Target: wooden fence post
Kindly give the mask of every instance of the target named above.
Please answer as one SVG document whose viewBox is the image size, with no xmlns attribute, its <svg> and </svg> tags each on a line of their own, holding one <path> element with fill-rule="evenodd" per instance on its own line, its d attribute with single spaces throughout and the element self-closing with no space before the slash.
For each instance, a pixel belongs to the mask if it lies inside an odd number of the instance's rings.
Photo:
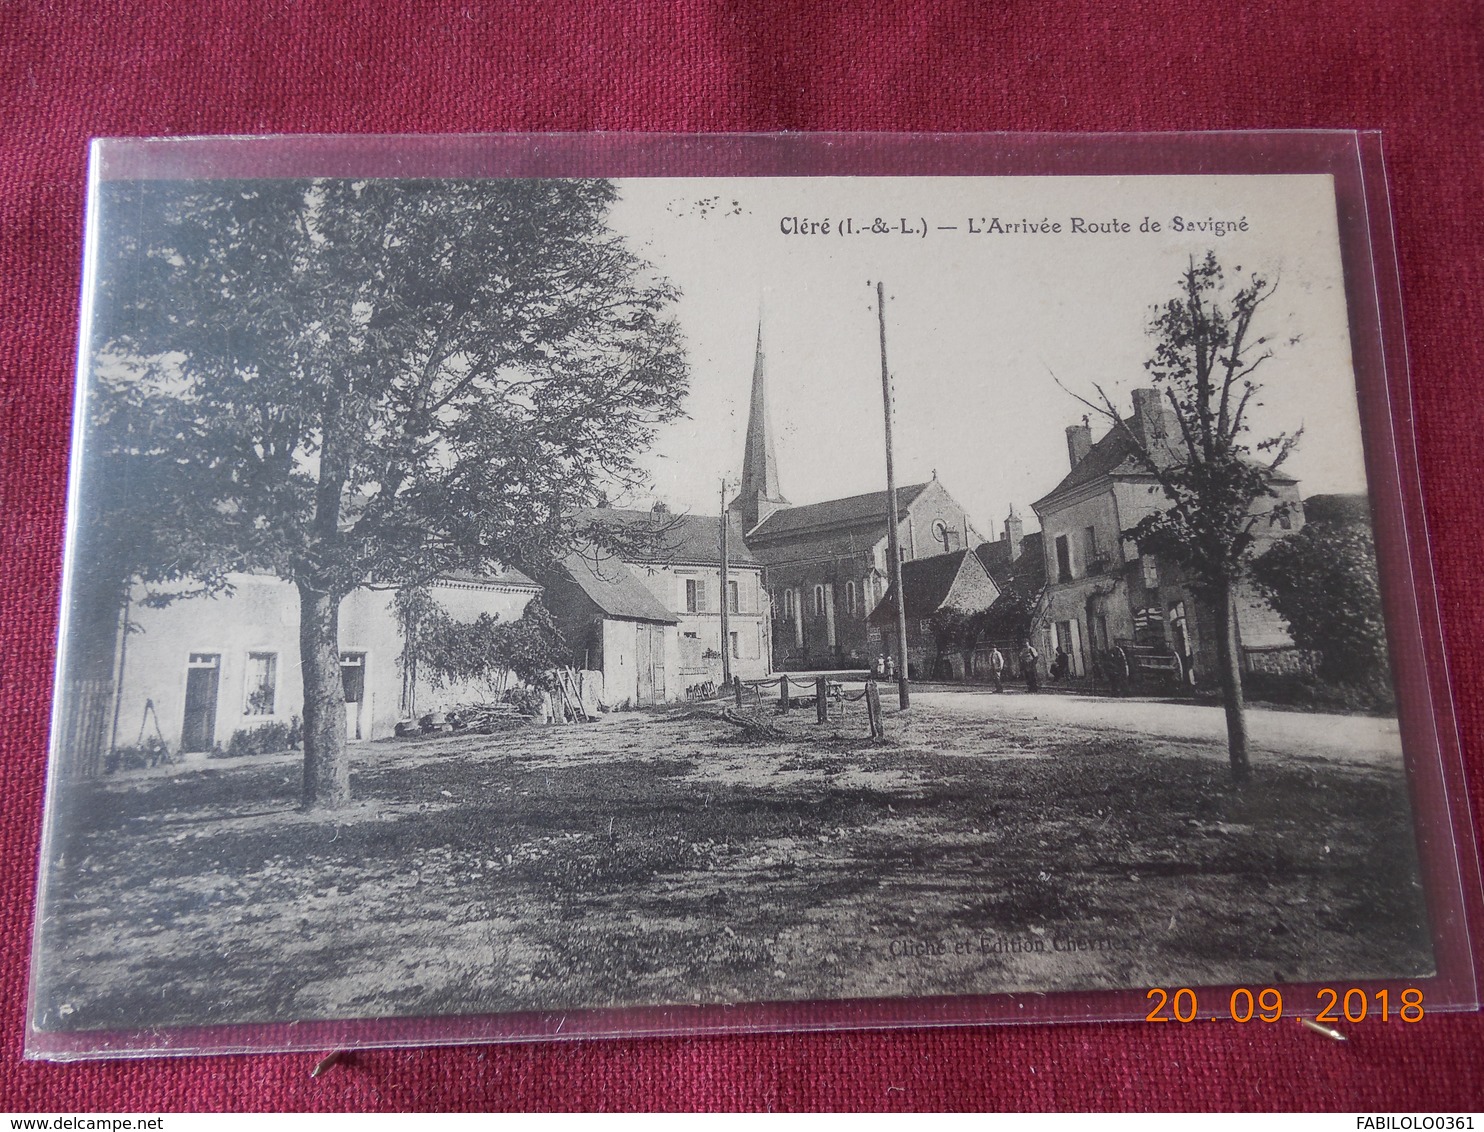
<svg viewBox="0 0 1484 1132">
<path fill-rule="evenodd" d="M 818 677 L 815 682 L 817 723 L 827 723 L 828 704 L 827 700 L 828 686 L 826 677 Z"/>
<path fill-rule="evenodd" d="M 740 710 L 743 706 L 743 698 L 744 694 L 742 681 L 739 675 L 734 675 L 733 680 L 736 707 Z"/>
<path fill-rule="evenodd" d="M 865 686 L 865 697 L 871 738 L 884 738 L 884 728 L 882 722 L 878 684 L 873 680 L 868 680 Z"/>
<path fill-rule="evenodd" d="M 790 708 L 790 689 L 789 680 L 786 673 L 780 676 L 780 704 L 782 711 L 786 714 Z"/>
</svg>

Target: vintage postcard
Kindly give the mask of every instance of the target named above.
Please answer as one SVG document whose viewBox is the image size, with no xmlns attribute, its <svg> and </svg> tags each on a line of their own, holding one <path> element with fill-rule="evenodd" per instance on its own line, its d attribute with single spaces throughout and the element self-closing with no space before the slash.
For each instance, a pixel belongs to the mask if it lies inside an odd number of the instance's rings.
<svg viewBox="0 0 1484 1132">
<path fill-rule="evenodd" d="M 1020 176 L 249 176 L 100 176 L 93 191 L 64 628 L 31 1003 L 33 1053 L 163 1050 L 176 1029 L 213 1049 L 212 1028 L 266 1025 L 260 1045 L 293 1045 L 283 1026 L 381 1019 L 432 1019 L 412 1039 L 492 1036 L 438 1020 L 614 1012 L 652 1030 L 646 1010 L 752 1004 L 819 1004 L 1101 992 L 1188 991 L 1213 1018 L 1260 1011 L 1321 1009 L 1304 984 L 1369 988 L 1373 1011 L 1418 1002 L 1438 967 L 1431 887 L 1407 766 L 1438 757 L 1399 725 L 1395 609 L 1411 598 L 1379 553 L 1353 295 L 1335 179 L 1329 172 Z"/>
</svg>

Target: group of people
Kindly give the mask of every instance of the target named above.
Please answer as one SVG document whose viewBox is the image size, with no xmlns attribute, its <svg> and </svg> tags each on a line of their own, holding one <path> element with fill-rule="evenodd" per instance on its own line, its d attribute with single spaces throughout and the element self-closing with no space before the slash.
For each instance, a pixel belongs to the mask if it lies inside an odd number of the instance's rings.
<svg viewBox="0 0 1484 1132">
<path fill-rule="evenodd" d="M 1017 654 L 1021 679 L 1025 680 L 1028 692 L 1039 692 L 1039 652 L 1027 638 Z M 1007 663 L 1004 655 L 996 646 L 992 646 L 987 658 L 996 692 L 1001 694 L 1004 690 L 1004 675 Z"/>
<path fill-rule="evenodd" d="M 1129 695 L 1132 683 L 1132 662 L 1126 650 L 1118 644 L 1109 648 L 1092 652 L 1092 674 L 1095 686 L 1105 681 L 1114 696 Z M 1024 639 L 1019 650 L 1012 653 L 1018 664 L 1019 678 L 1025 682 L 1027 691 L 1034 693 L 1040 690 L 1040 653 L 1029 639 Z M 1002 693 L 1009 664 L 1005 655 L 997 646 L 992 645 L 986 658 L 996 693 Z M 1047 670 L 1047 676 L 1053 681 L 1065 680 L 1071 673 L 1071 657 L 1064 647 L 1058 646 Z M 872 660 L 872 676 L 890 679 L 896 678 L 896 665 L 893 656 L 883 655 Z M 1182 671 L 1189 672 L 1190 666 L 1187 658 Z"/>
</svg>

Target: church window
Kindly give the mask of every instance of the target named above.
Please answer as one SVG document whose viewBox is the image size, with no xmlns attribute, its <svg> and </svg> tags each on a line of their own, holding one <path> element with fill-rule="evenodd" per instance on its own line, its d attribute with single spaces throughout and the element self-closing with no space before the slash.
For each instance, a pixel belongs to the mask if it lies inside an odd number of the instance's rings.
<svg viewBox="0 0 1484 1132">
<path fill-rule="evenodd" d="M 931 528 L 933 540 L 936 544 L 941 545 L 945 554 L 950 549 L 949 542 L 948 528 L 946 522 L 940 518 L 933 521 Z"/>
<path fill-rule="evenodd" d="M 814 589 L 815 615 L 821 617 L 825 616 L 825 594 L 823 585 L 816 585 Z"/>
<path fill-rule="evenodd" d="M 784 616 L 788 619 L 793 619 L 795 616 L 795 608 L 794 591 L 791 589 L 785 589 L 783 595 L 784 598 L 783 607 Z"/>
<path fill-rule="evenodd" d="M 856 589 L 854 581 L 847 581 L 845 591 L 847 612 L 853 615 L 856 611 Z"/>
</svg>

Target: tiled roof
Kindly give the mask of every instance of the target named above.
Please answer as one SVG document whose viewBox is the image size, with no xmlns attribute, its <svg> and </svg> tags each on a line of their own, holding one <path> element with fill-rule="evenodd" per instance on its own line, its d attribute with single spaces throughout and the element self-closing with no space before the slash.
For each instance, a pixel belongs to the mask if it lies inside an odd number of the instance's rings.
<svg viewBox="0 0 1484 1132">
<path fill-rule="evenodd" d="M 1010 549 L 1008 541 L 1003 539 L 980 544 L 975 552 L 988 573 L 1003 591 L 1012 579 L 1026 578 L 1037 584 L 1044 582 L 1045 568 L 1042 541 L 1042 532 L 1038 531 L 1024 536 L 1021 541 L 1021 554 L 1012 562 L 1009 556 Z"/>
<path fill-rule="evenodd" d="M 1303 501 L 1305 521 L 1311 523 L 1319 522 L 1352 525 L 1369 525 L 1371 518 L 1370 502 L 1366 494 L 1330 494 L 1314 495 Z"/>
<path fill-rule="evenodd" d="M 1053 489 L 1032 505 L 1034 509 L 1047 501 L 1109 475 L 1147 475 L 1145 467 L 1134 458 L 1135 445 L 1125 428 L 1115 427 L 1105 434 Z M 1275 473 L 1272 481 L 1276 483 L 1297 483 L 1284 473 Z M 1122 423 L 1132 430 L 1137 422 L 1131 418 Z M 1156 450 L 1153 454 L 1158 457 L 1161 450 Z"/>
<path fill-rule="evenodd" d="M 1068 492 L 1117 471 L 1127 474 L 1136 474 L 1145 470 L 1133 460 L 1134 443 L 1123 428 L 1113 428 L 1095 443 L 1087 453 L 1039 503 Z M 1125 423 L 1131 428 L 1135 423 L 1132 419 Z"/>
<path fill-rule="evenodd" d="M 463 570 L 447 571 L 440 579 L 454 582 L 522 586 L 539 588 L 539 583 L 515 568 L 506 566 L 498 568 L 491 572 L 479 572 Z"/>
<path fill-rule="evenodd" d="M 769 515 L 749 536 L 750 541 L 766 541 L 826 528 L 880 523 L 884 527 L 887 508 L 887 492 L 879 491 L 841 499 L 782 508 Z M 931 483 L 923 483 L 897 488 L 898 516 L 905 517 L 907 508 Z"/>
<path fill-rule="evenodd" d="M 675 624 L 680 619 L 664 607 L 622 561 L 595 551 L 574 551 L 561 560 L 560 570 L 608 617 Z"/>
<path fill-rule="evenodd" d="M 720 565 L 719 518 L 714 516 L 606 508 L 595 508 L 582 512 L 578 519 L 594 525 L 606 525 L 621 531 L 627 540 L 639 544 L 643 549 L 623 555 L 627 560 L 654 563 L 680 563 L 702 565 Z M 758 566 L 758 561 L 744 543 L 739 518 L 734 514 L 728 514 L 728 559 L 731 566 Z"/>
<path fill-rule="evenodd" d="M 924 617 L 939 610 L 949 598 L 965 560 L 972 552 L 967 549 L 925 558 L 910 560 L 902 564 L 902 580 L 907 593 L 907 607 L 910 617 Z M 878 624 L 888 624 L 896 615 L 895 587 L 891 586 L 872 614 L 871 621 Z"/>
</svg>

